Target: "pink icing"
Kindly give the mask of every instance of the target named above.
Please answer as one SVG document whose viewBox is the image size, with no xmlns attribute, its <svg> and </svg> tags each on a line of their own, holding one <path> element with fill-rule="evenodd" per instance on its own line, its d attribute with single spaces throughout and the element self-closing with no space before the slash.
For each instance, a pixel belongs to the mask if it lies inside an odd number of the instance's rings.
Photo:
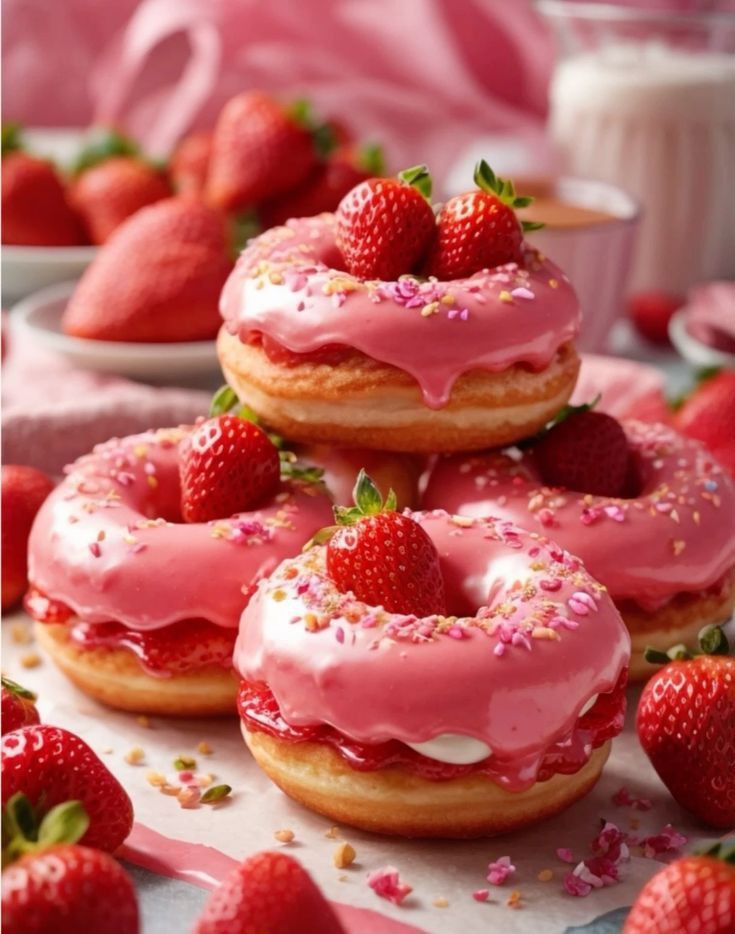
<svg viewBox="0 0 735 934">
<path fill-rule="evenodd" d="M 629 660 L 630 641 L 619 614 L 605 592 L 575 560 L 556 546 L 509 523 L 492 520 L 469 520 L 438 512 L 414 514 L 438 548 L 450 608 L 457 618 L 398 616 L 339 593 L 325 574 L 325 545 L 283 563 L 269 581 L 262 582 L 243 615 L 234 655 L 234 666 L 246 681 L 267 683 L 285 720 L 295 726 L 327 724 L 359 742 L 378 743 L 392 739 L 415 744 L 448 732 L 474 737 L 490 745 L 496 781 L 516 789 L 532 784 L 547 748 L 571 733 L 583 706 L 594 695 L 612 691 Z"/>
<path fill-rule="evenodd" d="M 294 352 L 306 353 L 331 344 L 346 346 L 411 374 L 419 384 L 427 407 L 437 408 L 447 405 L 454 382 L 461 375 L 476 368 L 500 372 L 519 362 L 538 370 L 548 366 L 558 349 L 577 335 L 580 320 L 578 301 L 566 277 L 556 266 L 528 248 L 525 269 L 513 263 L 463 279 L 441 282 L 406 276 L 395 282 L 366 282 L 339 270 L 341 259 L 335 246 L 334 215 L 325 214 L 312 218 L 293 220 L 256 238 L 242 254 L 222 293 L 221 311 L 229 331 L 246 341 L 254 334 L 263 333 Z"/>
<path fill-rule="evenodd" d="M 139 631 L 156 629 L 184 619 L 202 619 L 226 628 L 235 628 L 251 586 L 274 569 L 283 558 L 298 553 L 309 536 L 332 520 L 330 500 L 318 486 L 283 483 L 278 495 L 264 507 L 217 522 L 184 524 L 179 517 L 178 443 L 188 430 L 181 428 L 147 432 L 102 444 L 67 468 L 67 476 L 42 506 L 32 529 L 29 545 L 29 579 L 44 595 L 67 605 L 83 620 L 94 623 L 114 620 Z"/>
<path fill-rule="evenodd" d="M 489 514 L 528 526 L 536 525 L 570 552 L 579 556 L 592 575 L 604 583 L 614 599 L 632 599 L 652 609 L 681 592 L 696 592 L 716 584 L 735 565 L 735 483 L 698 442 L 684 438 L 668 427 L 626 420 L 622 422 L 643 478 L 640 495 L 633 499 L 608 498 L 544 487 L 531 451 L 510 451 L 440 458 L 431 473 L 423 501 L 427 508 L 441 507 L 460 514 L 478 517 Z"/>
</svg>

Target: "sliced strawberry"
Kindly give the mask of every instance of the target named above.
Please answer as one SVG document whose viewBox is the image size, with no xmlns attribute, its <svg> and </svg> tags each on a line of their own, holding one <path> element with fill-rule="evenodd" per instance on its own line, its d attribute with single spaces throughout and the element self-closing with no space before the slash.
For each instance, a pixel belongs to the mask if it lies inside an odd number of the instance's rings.
<svg viewBox="0 0 735 934">
<path fill-rule="evenodd" d="M 221 323 L 218 307 L 220 293 L 232 266 L 224 218 L 217 212 L 191 198 L 167 198 L 144 209 L 127 219 L 84 273 L 63 314 L 62 327 L 65 333 L 78 337 L 96 340 L 139 342 L 199 341 L 214 338 Z"/>
<path fill-rule="evenodd" d="M 43 816 L 56 805 L 73 800 L 81 801 L 89 818 L 89 827 L 81 838 L 81 844 L 112 852 L 120 846 L 131 830 L 133 818 L 132 804 L 123 787 L 88 745 L 76 735 L 61 728 L 39 723 L 2 736 L 2 801 L 5 806 L 16 793 L 24 793 L 37 813 Z"/>
<path fill-rule="evenodd" d="M 649 650 L 646 654 L 647 660 L 666 663 L 647 683 L 640 698 L 636 724 L 640 742 L 660 777 L 678 803 L 708 825 L 730 831 L 735 825 L 735 670 L 735 657 L 728 657 L 728 641 L 718 626 L 704 628 L 700 636 L 701 649 L 709 653 L 692 657 L 683 646 L 676 646 L 668 654 Z"/>
<path fill-rule="evenodd" d="M 713 848 L 708 855 L 690 855 L 671 863 L 651 878 L 638 895 L 625 922 L 622 934 L 681 934 L 685 932 L 710 932 L 714 934 L 727 934 L 735 929 L 735 846 L 722 843 Z"/>
<path fill-rule="evenodd" d="M 310 131 L 289 110 L 267 94 L 255 91 L 241 94 L 231 99 L 222 110 L 215 127 L 207 179 L 206 195 L 211 205 L 228 211 L 243 210 L 254 206 L 259 202 L 275 197 L 297 186 L 305 180 L 317 164 L 317 152 Z"/>
<path fill-rule="evenodd" d="M 409 517 L 395 512 L 395 497 L 391 489 L 385 502 L 371 478 L 361 469 L 354 491 L 355 507 L 336 507 L 335 514 L 338 524 L 327 544 L 327 573 L 342 592 L 352 592 L 358 599 L 375 606 L 383 606 L 388 612 L 413 614 L 419 617 L 446 613 L 444 585 L 438 553 L 431 539 L 421 526 Z"/>
<path fill-rule="evenodd" d="M 444 204 L 437 218 L 437 235 L 426 266 L 428 274 L 443 280 L 457 279 L 469 276 L 485 268 L 492 268 L 511 262 L 522 263 L 523 232 L 541 226 L 532 222 L 521 222 L 516 216 L 514 208 L 525 207 L 531 203 L 531 198 L 517 196 L 512 183 L 496 176 L 484 159 L 476 167 L 474 177 L 478 189 L 452 198 Z"/>
<path fill-rule="evenodd" d="M 39 508 L 54 487 L 53 481 L 44 473 L 32 467 L 6 464 L 2 468 L 1 500 L 2 505 L 2 610 L 9 609 L 20 601 L 28 586 L 27 573 L 27 546 L 32 523 Z"/>
<path fill-rule="evenodd" d="M 106 243 L 123 222 L 142 208 L 168 197 L 171 191 L 162 173 L 136 156 L 115 156 L 86 169 L 73 184 L 70 194 L 71 201 L 82 220 L 92 243 L 99 244 Z"/>
<path fill-rule="evenodd" d="M 2 735 L 29 725 L 39 723 L 40 719 L 35 705 L 36 695 L 2 675 L 2 687 L 1 691 L 2 699 L 1 721 Z"/>
<path fill-rule="evenodd" d="M 250 857 L 232 871 L 210 897 L 194 927 L 194 934 L 280 934 L 344 934 L 344 930 L 332 908 L 308 874 L 297 861 L 285 853 L 265 851 Z"/>
<path fill-rule="evenodd" d="M 549 430 L 534 446 L 534 453 L 543 481 L 550 486 L 563 487 L 574 491 L 612 497 L 627 495 L 630 454 L 627 438 L 621 424 L 609 414 L 591 411 L 577 411 L 565 418 Z"/>
<path fill-rule="evenodd" d="M 186 522 L 203 522 L 224 518 L 253 508 L 265 502 L 277 492 L 280 482 L 280 460 L 278 451 L 264 431 L 252 422 L 234 415 L 224 414 L 208 420 L 195 428 L 182 442 L 180 463 L 182 516 Z"/>
<path fill-rule="evenodd" d="M 342 199 L 337 211 L 337 230 L 336 243 L 343 256 L 347 270 L 354 275 L 366 279 L 393 280 L 416 269 L 429 248 L 436 229 L 434 214 L 428 199 L 431 192 L 431 178 L 425 165 L 419 165 L 401 172 L 397 178 L 371 178 L 356 186 Z"/>
</svg>

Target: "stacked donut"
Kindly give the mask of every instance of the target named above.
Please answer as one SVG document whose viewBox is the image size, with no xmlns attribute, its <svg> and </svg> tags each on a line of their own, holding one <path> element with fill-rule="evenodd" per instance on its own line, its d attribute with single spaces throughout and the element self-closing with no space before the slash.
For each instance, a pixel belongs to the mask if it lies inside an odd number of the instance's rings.
<svg viewBox="0 0 735 934">
<path fill-rule="evenodd" d="M 726 615 L 735 600 L 735 489 L 704 449 L 661 427 L 621 424 L 603 413 L 566 407 L 580 368 L 574 345 L 580 317 L 575 293 L 561 270 L 527 244 L 514 210 L 528 201 L 481 162 L 473 189 L 433 211 L 426 167 L 362 183 L 346 196 L 336 214 L 293 220 L 254 239 L 241 256 L 222 293 L 219 356 L 228 385 L 215 416 L 195 426 L 110 442 L 76 463 L 39 515 L 30 544 L 30 606 L 52 656 L 80 688 L 112 706 L 169 714 L 239 711 L 244 737 L 257 762 L 287 794 L 337 821 L 386 833 L 451 837 L 491 834 L 527 824 L 567 807 L 595 783 L 624 719 L 627 672 L 643 673 L 642 644 L 665 646 Z M 276 431 L 306 464 L 303 471 L 278 453 L 263 429 Z M 262 427 L 226 409 L 243 404 Z"/>
</svg>

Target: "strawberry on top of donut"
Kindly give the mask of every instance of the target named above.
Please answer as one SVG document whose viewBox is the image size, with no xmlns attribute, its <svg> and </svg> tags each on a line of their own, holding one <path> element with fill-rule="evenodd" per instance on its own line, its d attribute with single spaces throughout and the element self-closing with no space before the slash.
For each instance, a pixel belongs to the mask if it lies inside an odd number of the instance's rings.
<svg viewBox="0 0 735 934">
<path fill-rule="evenodd" d="M 338 208 L 336 244 L 342 254 L 348 271 L 353 275 L 368 279 L 393 280 L 417 267 L 427 252 L 435 232 L 435 218 L 429 200 L 432 184 L 426 165 L 418 165 L 402 171 L 396 178 L 372 178 L 362 182 L 345 195 Z"/>
<path fill-rule="evenodd" d="M 524 231 L 536 229 L 541 225 L 529 221 L 521 222 L 515 214 L 515 209 L 528 206 L 533 198 L 516 196 L 512 181 L 498 177 L 484 159 L 475 167 L 474 178 L 477 189 L 451 198 L 443 206 L 438 216 L 436 234 L 427 263 L 427 273 L 443 280 L 467 277 L 485 268 L 492 268 L 512 262 L 523 264 L 522 246 Z"/>
<path fill-rule="evenodd" d="M 427 532 L 411 518 L 396 512 L 396 497 L 391 489 L 385 499 L 364 469 L 358 475 L 353 494 L 355 507 L 335 507 L 336 526 L 324 531 L 329 537 L 326 554 L 327 574 L 342 592 L 352 592 L 357 599 L 373 605 L 379 605 L 389 612 L 411 614 L 420 617 L 446 614 L 446 602 L 438 552 Z"/>
<path fill-rule="evenodd" d="M 181 481 L 181 512 L 185 522 L 207 522 L 251 509 L 275 494 L 280 484 L 281 470 L 279 452 L 265 432 L 253 422 L 234 414 L 225 413 L 210 419 L 197 426 L 181 443 L 180 473 Z"/>
<path fill-rule="evenodd" d="M 616 497 L 624 495 L 629 481 L 631 460 L 628 441 L 624 429 L 616 419 L 606 413 L 591 411 L 585 406 L 562 418 L 546 432 L 534 446 L 535 457 L 543 480 L 547 484 L 596 495 Z"/>
</svg>

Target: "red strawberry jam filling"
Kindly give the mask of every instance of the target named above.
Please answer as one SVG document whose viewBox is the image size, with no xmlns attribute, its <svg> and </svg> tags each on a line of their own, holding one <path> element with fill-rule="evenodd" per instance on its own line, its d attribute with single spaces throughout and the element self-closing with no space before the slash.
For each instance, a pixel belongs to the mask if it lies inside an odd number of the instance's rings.
<svg viewBox="0 0 735 934">
<path fill-rule="evenodd" d="M 250 683 L 242 680 L 237 700 L 239 713 L 248 730 L 263 732 L 282 740 L 293 742 L 315 742 L 329 744 L 349 766 L 359 771 L 372 771 L 389 767 L 400 767 L 427 780 L 444 781 L 475 773 L 484 773 L 502 785 L 510 784 L 505 775 L 517 772 L 517 765 L 509 766 L 493 756 L 477 763 L 466 765 L 449 764 L 424 756 L 398 740 L 369 744 L 356 741 L 328 725 L 292 726 L 284 720 L 274 696 L 266 685 Z M 547 780 L 555 774 L 574 774 L 585 765 L 592 751 L 619 734 L 623 727 L 626 703 L 625 690 L 628 675 L 625 669 L 612 692 L 600 695 L 590 710 L 578 719 L 571 733 L 553 744 L 544 755 L 537 773 L 537 781 Z"/>
<path fill-rule="evenodd" d="M 288 367 L 296 366 L 304 363 L 336 365 L 357 354 L 357 352 L 341 344 L 327 344 L 307 353 L 301 353 L 290 350 L 270 336 L 257 332 L 252 332 L 249 338 L 249 344 L 260 345 L 268 358 L 272 363 Z"/>
<path fill-rule="evenodd" d="M 185 620 L 155 630 L 141 631 L 130 629 L 117 622 L 89 623 L 77 619 L 71 610 L 61 602 L 48 598 L 36 589 L 31 589 L 25 600 L 26 611 L 37 621 L 48 624 L 68 624 L 69 637 L 74 644 L 82 649 L 128 650 L 135 655 L 143 669 L 152 676 L 166 677 L 211 667 L 230 668 L 237 630 L 224 628 L 203 620 Z"/>
</svg>

